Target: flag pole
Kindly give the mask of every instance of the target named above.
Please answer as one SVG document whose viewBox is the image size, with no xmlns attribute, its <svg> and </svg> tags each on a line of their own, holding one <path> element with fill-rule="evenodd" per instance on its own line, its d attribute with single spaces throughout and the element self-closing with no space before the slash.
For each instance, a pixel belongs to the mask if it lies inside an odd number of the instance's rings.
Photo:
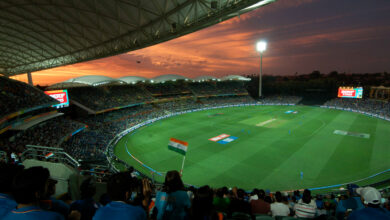
<svg viewBox="0 0 390 220">
<path fill-rule="evenodd" d="M 185 160 L 186 156 L 184 155 L 182 163 L 182 166 L 180 171 L 181 177 L 183 174 L 183 172 Z"/>
</svg>

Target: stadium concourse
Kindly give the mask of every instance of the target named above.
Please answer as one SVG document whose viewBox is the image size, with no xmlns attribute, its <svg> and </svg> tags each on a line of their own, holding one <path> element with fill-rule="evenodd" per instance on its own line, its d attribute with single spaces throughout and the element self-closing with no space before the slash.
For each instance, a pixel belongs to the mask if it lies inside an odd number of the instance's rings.
<svg viewBox="0 0 390 220">
<path fill-rule="evenodd" d="M 57 89 L 68 89 L 71 106 L 67 109 L 54 110 L 50 107 L 58 102 L 38 89 L 20 82 L 0 77 L 0 104 L 2 108 L 0 124 L 0 145 L 2 152 L 0 187 L 0 219 L 22 219 L 26 213 L 37 212 L 36 217 L 47 219 L 103 219 L 111 218 L 132 219 L 272 219 L 306 218 L 329 219 L 343 219 L 348 216 L 353 220 L 358 213 L 376 215 L 378 219 L 386 219 L 386 209 L 390 211 L 389 190 L 385 189 L 379 192 L 374 188 L 360 188 L 353 184 L 348 185 L 346 191 L 313 195 L 309 190 L 289 192 L 273 192 L 257 188 L 246 192 L 238 186 L 231 188 L 223 187 L 214 189 L 205 184 L 198 188 L 184 185 L 177 170 L 168 172 L 164 183 L 150 181 L 142 174 L 130 168 L 125 172 L 120 172 L 107 165 L 106 152 L 108 144 L 118 133 L 147 120 L 182 111 L 233 104 L 298 104 L 302 97 L 273 95 L 257 101 L 250 97 L 246 89 L 245 81 L 234 80 L 220 81 L 211 79 L 195 82 L 183 79 L 161 83 L 138 82 L 134 84 L 110 83 L 97 86 L 80 85 L 76 87 L 57 85 Z M 77 171 L 85 168 L 73 168 L 83 180 L 76 184 L 80 189 L 75 197 L 70 186 L 68 191 L 61 195 L 55 195 L 55 184 L 62 179 L 51 178 L 57 173 L 49 173 L 48 169 L 40 167 L 23 167 L 24 161 L 40 158 L 42 165 L 48 164 L 66 163 L 52 154 L 57 149 L 61 149 L 88 168 L 85 173 Z M 356 100 L 346 100 L 334 99 L 326 102 L 322 106 L 354 109 L 385 117 L 390 117 L 389 104 L 368 99 Z M 33 157 L 24 153 L 28 145 L 53 146 Z M 165 199 L 167 196 L 176 198 L 175 203 Z M 22 208 L 12 211 L 17 205 Z M 99 167 L 106 167 L 97 173 Z M 79 114 L 69 114 L 72 110 Z M 99 187 L 99 183 L 108 188 Z M 363 198 L 364 204 L 360 200 L 359 196 Z M 122 210 L 120 214 L 114 210 Z"/>
</svg>

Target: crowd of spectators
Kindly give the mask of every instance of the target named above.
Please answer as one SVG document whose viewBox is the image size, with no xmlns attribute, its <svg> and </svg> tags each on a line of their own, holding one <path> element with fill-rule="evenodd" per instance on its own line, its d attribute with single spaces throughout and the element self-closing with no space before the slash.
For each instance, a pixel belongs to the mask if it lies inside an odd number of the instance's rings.
<svg viewBox="0 0 390 220">
<path fill-rule="evenodd" d="M 244 82 L 240 81 L 208 81 L 206 82 L 193 82 L 188 84 L 189 88 L 197 95 L 208 95 L 212 94 L 219 95 L 224 95 L 231 94 L 229 95 L 238 94 L 243 94 L 248 93 L 244 86 Z"/>
<path fill-rule="evenodd" d="M 82 104 L 96 111 L 134 104 L 150 101 L 152 97 L 140 87 L 133 85 L 112 85 L 110 86 L 105 86 L 95 87 L 91 86 L 81 87 L 74 87 L 68 89 L 69 98 Z"/>
<path fill-rule="evenodd" d="M 68 88 L 69 98 L 82 104 L 95 111 L 98 111 L 113 108 L 148 102 L 157 102 L 161 99 L 179 99 L 185 97 L 189 97 L 196 98 L 197 96 L 226 95 L 248 94 L 243 82 L 239 81 L 226 81 L 188 82 L 181 80 L 176 82 L 171 81 L 163 83 L 142 83 L 131 85 L 112 85 L 96 87 L 89 86 Z"/>
<path fill-rule="evenodd" d="M 296 96 L 267 96 L 259 100 L 259 103 L 264 104 L 298 104 L 302 99 L 302 97 Z"/>
<path fill-rule="evenodd" d="M 242 95 L 244 96 L 223 96 L 213 97 L 203 98 L 199 98 L 199 102 L 200 102 L 206 106 L 209 107 L 225 105 L 234 104 L 253 104 L 257 102 L 254 99 L 247 95 Z"/>
<path fill-rule="evenodd" d="M 5 116 L 12 113 L 22 110 L 31 108 L 36 106 L 54 104 L 58 102 L 49 96 L 48 96 L 38 89 L 24 83 L 4 77 L 0 76 L 0 104 L 1 108 L 0 115 L 0 119 Z"/>
<path fill-rule="evenodd" d="M 347 109 L 352 109 L 372 114 L 376 114 L 380 116 L 390 118 L 390 102 L 380 101 L 381 100 L 366 99 L 362 99 L 342 98 L 338 98 L 330 100 L 323 104 L 323 106 L 332 107 L 337 107 Z"/>
<path fill-rule="evenodd" d="M 187 220 L 252 219 L 329 219 L 379 219 L 386 220 L 390 219 L 390 205 L 388 188 L 380 192 L 375 187 L 359 187 L 353 184 L 348 185 L 346 194 L 339 196 L 333 194 L 312 196 L 311 190 L 297 191 L 290 193 L 278 191 L 274 193 L 267 190 L 255 189 L 250 193 L 236 187 L 230 189 L 226 187 L 214 189 L 207 185 L 197 188 L 184 186 L 179 171 L 167 171 L 163 185 L 159 186 L 153 184 L 147 179 L 141 179 L 134 177 L 130 171 L 113 174 L 108 177 L 106 190 L 97 201 L 94 197 L 97 189 L 95 180 L 93 176 L 86 177 L 80 186 L 80 200 L 71 200 L 68 193 L 54 198 L 56 180 L 51 178 L 49 169 L 41 167 L 31 167 L 26 169 L 21 165 L 0 163 L 0 218 L 5 220 L 16 219 L 72 219 L 95 220 L 106 219 L 117 220 L 128 219 Z"/>
<path fill-rule="evenodd" d="M 186 94 L 190 93 L 190 91 L 186 84 L 183 80 L 181 80 L 177 82 L 171 81 L 163 82 L 165 83 L 144 84 L 143 87 L 152 94 L 156 96 L 161 95 L 177 95 Z"/>
<path fill-rule="evenodd" d="M 70 135 L 75 131 L 81 128 L 85 127 L 85 124 L 81 123 L 61 117 L 57 117 L 52 119 L 45 121 L 28 129 L 19 132 L 13 136 L 9 138 L 4 138 L 0 139 L 0 150 L 11 152 L 22 153 L 25 149 L 25 145 L 36 145 L 54 147 L 59 147 L 61 143 L 66 137 Z"/>
</svg>

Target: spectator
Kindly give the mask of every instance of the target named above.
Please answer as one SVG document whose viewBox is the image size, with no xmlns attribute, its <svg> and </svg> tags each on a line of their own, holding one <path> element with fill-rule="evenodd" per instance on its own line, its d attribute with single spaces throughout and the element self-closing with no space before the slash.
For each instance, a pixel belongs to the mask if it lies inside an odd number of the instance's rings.
<svg viewBox="0 0 390 220">
<path fill-rule="evenodd" d="M 258 200 L 252 200 L 250 203 L 251 207 L 251 211 L 253 215 L 258 214 L 269 214 L 271 210 L 270 207 L 271 207 L 270 204 L 271 203 L 265 202 L 265 191 L 262 189 L 261 189 L 257 191 L 257 194 Z"/>
<path fill-rule="evenodd" d="M 245 195 L 245 191 L 242 189 L 237 189 L 237 187 L 234 187 L 232 190 L 233 195 L 230 202 L 228 210 L 228 217 L 231 217 L 234 212 L 246 213 L 246 214 L 250 215 L 251 213 L 251 208 L 250 204 L 246 201 L 244 199 Z"/>
<path fill-rule="evenodd" d="M 275 193 L 275 198 L 276 202 L 272 203 L 270 208 L 273 217 L 278 216 L 287 216 L 290 214 L 290 210 L 288 206 L 282 202 L 283 200 L 280 190 Z"/>
<path fill-rule="evenodd" d="M 387 200 L 384 205 L 385 208 L 389 211 L 390 211 L 390 195 L 387 199 Z"/>
<path fill-rule="evenodd" d="M 347 193 L 348 194 L 343 197 L 345 199 L 341 199 L 337 206 L 336 211 L 336 217 L 339 219 L 344 219 L 344 217 L 348 215 L 351 211 L 363 209 L 364 207 L 359 196 L 357 195 L 356 194 L 355 189 L 359 187 L 355 184 L 348 184 L 347 187 Z"/>
<path fill-rule="evenodd" d="M 70 207 L 71 210 L 76 210 L 80 212 L 81 214 L 81 220 L 91 220 L 94 215 L 96 211 L 100 206 L 99 204 L 94 201 L 93 196 L 95 195 L 96 191 L 96 186 L 95 181 L 91 178 L 93 177 L 89 177 L 83 181 L 80 187 L 81 196 L 81 200 L 78 200 L 72 203 Z"/>
<path fill-rule="evenodd" d="M 317 207 L 315 201 L 311 199 L 311 194 L 310 190 L 306 189 L 305 189 L 301 199 L 298 202 L 294 207 L 295 215 L 296 217 L 303 218 L 314 218 L 316 214 L 317 210 L 316 212 Z"/>
<path fill-rule="evenodd" d="M 25 170 L 15 177 L 13 188 L 13 193 L 15 200 L 18 204 L 17 208 L 8 213 L 2 220 L 34 219 L 57 220 L 65 219 L 64 217 L 58 213 L 44 210 L 39 207 L 39 199 L 43 197 L 47 193 L 46 188 L 50 175 L 48 168 L 38 167 L 32 167 Z"/>
<path fill-rule="evenodd" d="M 255 190 L 254 188 L 251 194 L 250 193 L 249 202 L 251 202 L 253 200 L 258 200 L 259 189 L 255 188 Z"/>
<path fill-rule="evenodd" d="M 213 193 L 212 188 L 211 190 L 209 186 L 203 186 L 197 190 L 197 192 L 195 195 L 192 206 L 192 219 L 196 220 L 200 219 L 207 220 L 214 220 L 223 219 L 223 214 L 221 213 L 216 212 L 213 205 Z"/>
<path fill-rule="evenodd" d="M 323 200 L 325 209 L 326 209 L 327 215 L 332 216 L 335 214 L 335 210 L 338 204 L 335 198 L 334 194 L 332 194 L 328 195 L 330 194 L 326 195 L 325 199 Z"/>
<path fill-rule="evenodd" d="M 24 167 L 19 165 L 11 164 L 0 163 L 0 174 L 1 172 L 0 179 L 0 219 L 6 215 L 9 212 L 17 207 L 17 204 L 12 195 L 12 183 L 15 176 L 22 171 Z"/>
<path fill-rule="evenodd" d="M 107 185 L 107 190 L 110 197 L 112 201 L 105 206 L 97 210 L 93 218 L 95 220 L 107 220 L 105 219 L 115 220 L 130 219 L 139 220 L 146 219 L 147 215 L 144 209 L 139 205 L 133 204 L 136 199 L 138 186 L 137 185 L 138 181 L 130 176 L 129 172 L 122 172 L 112 175 Z M 143 191 L 146 196 L 150 191 L 150 186 L 143 180 Z"/>
<path fill-rule="evenodd" d="M 162 191 L 157 192 L 155 206 L 157 210 L 157 220 L 166 219 L 175 219 L 179 220 L 188 218 L 188 212 L 191 205 L 190 200 L 187 193 L 184 189 L 184 186 L 178 171 L 172 170 L 174 171 L 169 171 L 166 175 L 164 185 Z"/>
<path fill-rule="evenodd" d="M 348 220 L 369 220 L 373 219 L 390 220 L 390 212 L 384 208 L 380 207 L 381 200 L 381 196 L 380 192 L 376 189 L 372 187 L 363 187 L 365 188 L 360 188 L 356 189 L 356 192 L 360 195 L 363 202 L 365 206 L 365 208 L 358 210 L 353 211 L 348 217 Z"/>
<path fill-rule="evenodd" d="M 316 200 L 315 200 L 317 207 L 317 212 L 316 216 L 320 216 L 328 214 L 327 213 L 324 206 L 324 202 L 322 197 L 323 196 L 319 194 L 316 196 Z"/>
<path fill-rule="evenodd" d="M 213 200 L 213 205 L 215 206 L 216 210 L 222 212 L 227 213 L 229 204 L 230 204 L 230 200 L 228 196 L 227 197 L 228 191 L 229 190 L 225 187 L 223 188 L 221 188 L 216 191 L 216 195 Z"/>
<path fill-rule="evenodd" d="M 64 202 L 53 197 L 56 191 L 56 188 L 57 180 L 56 180 L 49 178 L 48 181 L 47 186 L 47 190 L 45 195 L 40 201 L 40 207 L 45 210 L 50 211 L 56 212 L 62 215 L 66 218 L 69 214 L 70 209 L 69 205 Z"/>
</svg>

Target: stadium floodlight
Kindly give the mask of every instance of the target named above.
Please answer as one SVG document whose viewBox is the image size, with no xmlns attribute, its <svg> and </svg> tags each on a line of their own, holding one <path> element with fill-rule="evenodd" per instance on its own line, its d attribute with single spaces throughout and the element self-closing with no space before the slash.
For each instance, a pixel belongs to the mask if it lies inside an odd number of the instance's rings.
<svg viewBox="0 0 390 220">
<path fill-rule="evenodd" d="M 257 42 L 256 48 L 258 52 L 262 53 L 266 50 L 267 44 L 265 41 L 261 41 Z"/>
<path fill-rule="evenodd" d="M 258 43 L 257 41 L 256 48 L 257 50 L 260 54 L 260 65 L 259 82 L 259 98 L 261 98 L 262 94 L 262 56 L 264 51 L 266 50 L 267 44 L 265 41 L 259 41 Z"/>
</svg>

